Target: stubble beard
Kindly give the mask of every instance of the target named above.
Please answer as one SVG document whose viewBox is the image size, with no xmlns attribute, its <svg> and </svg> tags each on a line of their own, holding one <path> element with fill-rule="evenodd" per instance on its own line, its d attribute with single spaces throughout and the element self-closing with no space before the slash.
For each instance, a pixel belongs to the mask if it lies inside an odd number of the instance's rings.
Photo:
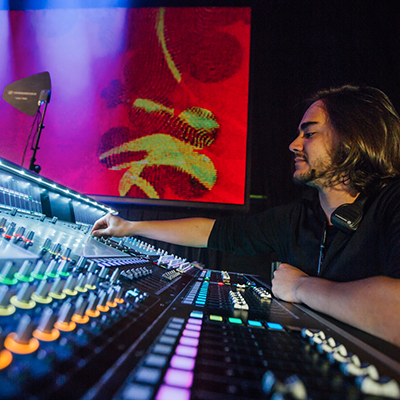
<svg viewBox="0 0 400 400">
<path fill-rule="evenodd" d="M 302 185 L 306 185 L 312 187 L 316 189 L 322 189 L 326 188 L 330 186 L 330 181 L 327 176 L 331 173 L 332 169 L 331 165 L 327 165 L 327 163 L 322 160 L 317 160 L 314 168 L 310 168 L 309 170 L 302 173 L 293 175 L 293 181 L 297 184 Z"/>
</svg>

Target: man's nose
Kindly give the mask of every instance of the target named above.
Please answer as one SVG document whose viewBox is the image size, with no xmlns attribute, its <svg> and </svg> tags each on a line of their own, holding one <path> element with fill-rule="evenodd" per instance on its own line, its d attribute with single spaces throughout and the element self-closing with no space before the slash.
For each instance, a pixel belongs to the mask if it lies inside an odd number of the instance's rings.
<svg viewBox="0 0 400 400">
<path fill-rule="evenodd" d="M 294 141 L 293 140 L 289 146 L 289 150 L 295 153 L 303 150 L 303 140 L 299 135 Z"/>
</svg>

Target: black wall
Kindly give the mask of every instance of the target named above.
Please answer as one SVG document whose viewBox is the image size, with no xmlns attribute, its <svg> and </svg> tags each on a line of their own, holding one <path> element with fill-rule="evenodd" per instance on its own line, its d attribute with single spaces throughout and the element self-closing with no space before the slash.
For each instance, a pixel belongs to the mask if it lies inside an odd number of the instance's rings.
<svg viewBox="0 0 400 400">
<path fill-rule="evenodd" d="M 303 113 L 302 101 L 318 89 L 346 84 L 364 84 L 381 88 L 390 98 L 400 111 L 400 20 L 395 1 L 375 0 L 263 0 L 252 4 L 252 70 L 250 92 L 251 96 L 249 128 L 252 136 L 251 157 L 251 194 L 263 196 L 264 200 L 252 200 L 249 213 L 254 213 L 266 208 L 291 201 L 302 194 L 302 189 L 295 186 L 291 181 L 292 157 L 287 147 L 296 135 L 297 125 Z M 270 256 L 239 257 L 206 250 L 183 248 L 176 246 L 168 247 L 163 244 L 160 246 L 176 254 L 202 262 L 209 268 L 233 271 L 243 271 L 269 275 Z M 182 209 L 143 206 L 119 206 L 121 216 L 131 219 L 163 219 L 196 216 L 216 217 L 222 213 L 215 210 Z"/>
</svg>

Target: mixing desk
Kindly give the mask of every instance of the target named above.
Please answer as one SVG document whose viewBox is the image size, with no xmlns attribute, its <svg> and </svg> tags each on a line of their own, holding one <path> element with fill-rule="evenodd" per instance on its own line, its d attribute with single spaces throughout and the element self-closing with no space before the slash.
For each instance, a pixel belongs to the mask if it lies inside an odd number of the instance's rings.
<svg viewBox="0 0 400 400">
<path fill-rule="evenodd" d="M 301 306 L 283 302 L 273 298 L 267 281 L 258 276 L 205 269 L 195 263 L 175 256 L 135 238 L 94 239 L 90 235 L 91 227 L 96 219 L 113 209 L 1 159 L 0 177 L 0 399 L 119 399 L 123 400 L 256 399 L 400 399 L 400 348 Z"/>
</svg>

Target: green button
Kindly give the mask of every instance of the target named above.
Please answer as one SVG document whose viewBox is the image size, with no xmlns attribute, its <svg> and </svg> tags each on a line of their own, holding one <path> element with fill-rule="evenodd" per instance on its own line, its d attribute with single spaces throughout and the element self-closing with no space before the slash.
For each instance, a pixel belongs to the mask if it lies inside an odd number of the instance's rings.
<svg viewBox="0 0 400 400">
<path fill-rule="evenodd" d="M 242 320 L 238 318 L 235 318 L 231 317 L 230 319 L 229 317 L 229 322 L 233 324 L 242 324 Z"/>
<path fill-rule="evenodd" d="M 222 322 L 223 320 L 224 319 L 220 316 L 214 315 L 210 315 L 209 318 L 211 321 L 215 321 Z"/>
<path fill-rule="evenodd" d="M 193 311 L 190 313 L 190 317 L 202 319 L 203 317 L 203 312 L 199 311 Z"/>
</svg>

